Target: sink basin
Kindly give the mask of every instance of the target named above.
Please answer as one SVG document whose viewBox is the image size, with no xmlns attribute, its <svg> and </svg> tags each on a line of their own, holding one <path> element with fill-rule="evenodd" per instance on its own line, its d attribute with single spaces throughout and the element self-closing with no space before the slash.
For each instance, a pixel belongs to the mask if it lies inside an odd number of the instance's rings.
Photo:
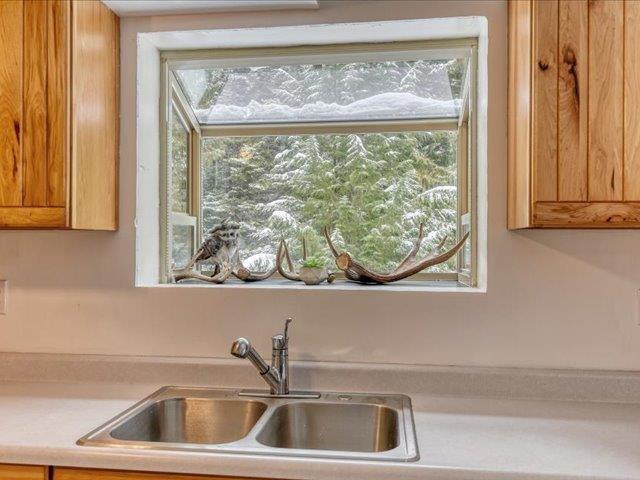
<svg viewBox="0 0 640 480">
<path fill-rule="evenodd" d="M 78 440 L 78 445 L 138 449 L 232 453 L 259 455 L 300 456 L 316 458 L 332 458 L 358 460 L 413 461 L 419 457 L 417 447 L 410 399 L 403 395 L 324 393 L 310 397 L 275 397 L 230 389 L 164 387 Z"/>
<path fill-rule="evenodd" d="M 384 406 L 367 404 L 344 404 L 297 402 L 278 407 L 273 413 L 257 437 L 258 442 L 271 447 L 284 448 L 360 452 L 384 452 L 399 446 L 398 415 L 395 410 Z"/>
<path fill-rule="evenodd" d="M 116 439 L 130 441 L 211 444 L 229 443 L 245 437 L 267 409 L 267 405 L 259 401 L 247 400 L 233 400 L 202 398 L 173 398 L 159 401 L 150 405 L 111 431 L 111 436 Z"/>
</svg>

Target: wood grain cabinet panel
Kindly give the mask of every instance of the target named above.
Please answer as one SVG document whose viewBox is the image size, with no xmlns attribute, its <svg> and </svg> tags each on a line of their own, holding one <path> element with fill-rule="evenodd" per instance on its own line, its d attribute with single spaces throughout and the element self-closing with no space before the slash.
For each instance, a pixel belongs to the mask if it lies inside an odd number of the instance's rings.
<svg viewBox="0 0 640 480">
<path fill-rule="evenodd" d="M 21 0 L 8 0 L 0 2 L 0 206 L 9 207 L 21 205 L 22 201 L 22 50 L 23 28 L 23 8 Z"/>
<path fill-rule="evenodd" d="M 640 2 L 629 2 L 625 5 L 624 58 L 624 150 L 623 154 L 624 162 L 624 184 L 623 188 L 625 201 L 640 201 L 640 47 Z"/>
<path fill-rule="evenodd" d="M 588 4 L 589 12 L 589 58 L 588 123 L 589 127 L 588 158 L 588 201 L 621 201 L 623 197 L 622 187 L 623 109 L 623 56 L 624 5 L 622 0 L 590 0 Z"/>
<path fill-rule="evenodd" d="M 4 465 L 0 464 L 0 480 L 47 480 L 48 476 L 48 468 L 40 466 L 10 465 Z"/>
<path fill-rule="evenodd" d="M 536 163 L 534 171 L 535 187 L 534 194 L 538 200 L 553 201 L 557 199 L 557 129 L 555 123 L 547 122 L 548 118 L 557 117 L 558 99 L 558 0 L 547 0 L 533 3 L 533 13 L 535 20 L 533 24 L 533 31 L 535 58 L 535 62 L 533 66 L 533 104 L 532 113 L 534 117 L 534 124 L 532 152 L 540 161 Z"/>
<path fill-rule="evenodd" d="M 153 473 L 124 471 L 66 468 L 55 468 L 54 473 L 53 480 L 258 480 L 254 478 L 236 477 L 207 476 L 197 475 L 188 475 L 164 473 Z M 0 476 L 0 480 L 3 480 Z"/>
<path fill-rule="evenodd" d="M 47 179 L 47 52 L 48 48 L 47 35 L 47 2 L 25 0 L 23 7 L 24 22 L 23 63 L 23 170 L 24 177 L 22 199 L 22 206 L 47 206 Z"/>
<path fill-rule="evenodd" d="M 118 107 L 119 18 L 98 0 L 1 0 L 0 5 L 0 228 L 56 228 L 102 230 L 117 230 Z"/>
<path fill-rule="evenodd" d="M 640 228 L 640 48 L 640 2 L 633 0 L 520 0 L 509 2 L 509 168 L 508 225 L 509 229 L 546 227 L 559 228 Z"/>
<path fill-rule="evenodd" d="M 192 475 L 168 473 L 146 472 L 139 472 L 119 470 L 112 470 L 77 468 L 56 467 L 52 468 L 41 466 L 11 465 L 6 465 L 0 464 L 0 480 L 259 480 L 255 478 L 201 475 Z"/>
<path fill-rule="evenodd" d="M 588 172 L 587 153 L 588 131 L 588 98 L 586 94 L 588 90 L 588 71 L 587 67 L 588 51 L 588 7 L 585 1 L 561 1 L 558 5 L 559 13 L 558 36 L 558 59 L 559 63 L 558 82 L 558 196 L 558 201 L 587 201 Z"/>
</svg>

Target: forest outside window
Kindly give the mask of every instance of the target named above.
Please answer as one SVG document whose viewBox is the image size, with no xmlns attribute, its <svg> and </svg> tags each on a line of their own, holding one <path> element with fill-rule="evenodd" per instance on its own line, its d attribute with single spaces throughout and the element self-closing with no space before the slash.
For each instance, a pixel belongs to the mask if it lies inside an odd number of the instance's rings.
<svg viewBox="0 0 640 480">
<path fill-rule="evenodd" d="M 257 274 L 274 271 L 278 258 L 284 270 L 296 272 L 304 255 L 334 272 L 336 283 L 347 283 L 351 274 L 336 267 L 336 252 L 345 252 L 369 271 L 387 275 L 402 266 L 455 249 L 451 257 L 402 279 L 398 284 L 475 285 L 475 171 L 474 152 L 475 40 L 451 41 L 163 53 L 164 101 L 162 209 L 162 277 L 165 282 L 175 281 L 175 274 L 197 257 L 192 269 L 197 275 L 211 277 L 221 273 L 221 260 L 234 251 L 241 268 Z M 265 281 L 284 285 L 292 283 L 277 271 Z M 210 241 L 203 254 L 201 244 L 217 234 L 216 249 L 226 249 L 220 257 Z M 241 281 L 228 274 L 227 284 Z M 413 251 L 415 258 L 406 264 L 407 255 Z"/>
</svg>

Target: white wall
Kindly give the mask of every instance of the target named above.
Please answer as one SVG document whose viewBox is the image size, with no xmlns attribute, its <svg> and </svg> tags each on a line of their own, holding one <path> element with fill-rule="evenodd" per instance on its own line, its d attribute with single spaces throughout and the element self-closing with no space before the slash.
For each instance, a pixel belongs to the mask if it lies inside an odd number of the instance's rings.
<svg viewBox="0 0 640 480">
<path fill-rule="evenodd" d="M 287 314 L 297 318 L 292 333 L 292 358 L 395 363 L 640 369 L 639 303 L 636 291 L 640 286 L 640 231 L 506 231 L 506 172 L 507 8 L 505 2 L 472 1 L 417 1 L 321 2 L 320 11 L 309 11 L 128 18 L 122 21 L 121 227 L 118 233 L 78 232 L 0 231 L 0 278 L 10 279 L 9 314 L 0 318 L 0 351 L 135 354 L 227 357 L 230 343 L 237 335 L 248 335 L 262 350 L 268 350 L 269 338 Z M 488 294 L 469 294 L 366 291 L 294 291 L 213 289 L 134 289 L 135 135 L 135 95 L 136 33 L 145 31 L 195 29 L 376 20 L 481 15 L 489 19 L 489 205 Z"/>
</svg>

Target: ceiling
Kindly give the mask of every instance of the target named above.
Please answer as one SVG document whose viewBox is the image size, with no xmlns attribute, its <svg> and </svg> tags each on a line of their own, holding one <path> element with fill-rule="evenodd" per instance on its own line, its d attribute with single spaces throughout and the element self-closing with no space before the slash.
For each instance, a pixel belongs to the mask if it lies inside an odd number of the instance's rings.
<svg viewBox="0 0 640 480">
<path fill-rule="evenodd" d="M 273 10 L 296 9 L 318 9 L 318 0 L 101 0 L 119 16 L 135 16 L 181 14 L 244 11 Z"/>
</svg>

